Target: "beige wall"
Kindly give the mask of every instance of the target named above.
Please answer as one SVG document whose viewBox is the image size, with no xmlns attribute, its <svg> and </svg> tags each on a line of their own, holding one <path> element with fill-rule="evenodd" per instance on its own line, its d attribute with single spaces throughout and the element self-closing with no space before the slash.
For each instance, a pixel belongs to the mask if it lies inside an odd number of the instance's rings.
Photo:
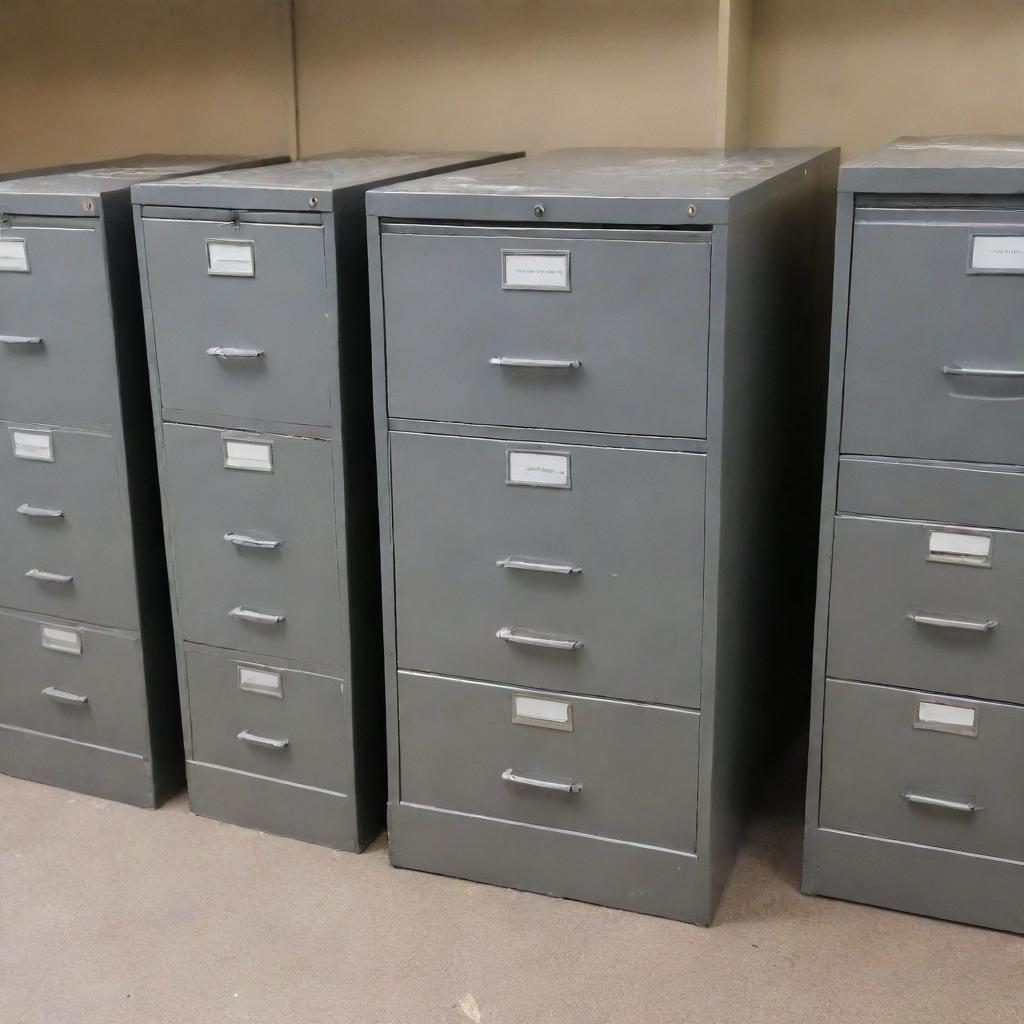
<svg viewBox="0 0 1024 1024">
<path fill-rule="evenodd" d="M 0 0 L 0 30 L 4 47 L 0 62 L 0 170 L 150 152 L 286 152 L 290 142 L 292 105 L 287 5 L 279 0 Z"/>
<path fill-rule="evenodd" d="M 298 0 L 296 31 L 299 75 L 298 86 L 302 150 L 309 153 L 343 147 L 445 147 L 542 149 L 566 145 L 709 145 L 714 139 L 717 0 L 346 0 Z"/>
<path fill-rule="evenodd" d="M 295 0 L 300 143 L 305 154 L 346 147 L 523 148 L 534 150 L 566 145 L 709 145 L 725 134 L 761 145 L 839 142 L 850 155 L 899 134 L 963 132 L 1024 133 L 1024 0 Z M 288 152 L 295 127 L 289 0 L 0 0 L 4 53 L 0 61 L 0 170 L 153 151 Z M 718 107 L 718 94 L 729 95 L 728 119 Z"/>
<path fill-rule="evenodd" d="M 1019 0 L 755 0 L 750 73 L 749 138 L 754 145 L 785 145 L 812 142 L 842 143 L 845 155 L 852 155 L 904 134 L 982 133 L 1024 133 L 1024 4 Z"/>
</svg>

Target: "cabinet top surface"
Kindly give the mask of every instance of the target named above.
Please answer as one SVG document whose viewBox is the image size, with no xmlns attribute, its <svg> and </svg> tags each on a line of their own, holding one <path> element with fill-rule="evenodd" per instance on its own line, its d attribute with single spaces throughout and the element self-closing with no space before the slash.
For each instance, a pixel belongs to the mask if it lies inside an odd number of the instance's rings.
<svg viewBox="0 0 1024 1024">
<path fill-rule="evenodd" d="M 974 135 L 949 136 L 899 137 L 886 145 L 843 163 L 840 173 L 839 186 L 841 191 L 859 192 L 976 193 L 998 193 L 1011 194 L 1024 192 L 1024 136 Z"/>
<path fill-rule="evenodd" d="M 468 211 L 474 205 L 482 217 L 495 203 L 529 200 L 566 200 L 605 203 L 629 201 L 679 208 L 684 222 L 688 205 L 707 206 L 695 215 L 700 222 L 713 206 L 719 209 L 754 193 L 830 153 L 821 147 L 729 151 L 711 149 L 586 148 L 557 150 L 519 159 L 374 190 L 368 198 L 368 211 L 384 216 L 416 215 L 431 216 L 437 206 L 460 204 Z"/>
<path fill-rule="evenodd" d="M 204 206 L 228 203 L 243 207 L 275 209 L 308 208 L 331 210 L 330 200 L 335 193 L 349 189 L 362 190 L 367 187 L 514 155 L 479 152 L 410 152 L 352 151 L 324 155 L 292 162 L 198 174 L 142 185 L 132 191 L 135 203 L 195 205 Z M 307 202 L 313 195 L 318 201 L 314 204 Z"/>
<path fill-rule="evenodd" d="M 92 197 L 97 198 L 106 193 L 125 189 L 136 183 L 211 170 L 244 160 L 246 158 L 223 156 L 193 156 L 141 155 L 92 164 L 70 166 L 0 181 L 0 196 Z"/>
</svg>

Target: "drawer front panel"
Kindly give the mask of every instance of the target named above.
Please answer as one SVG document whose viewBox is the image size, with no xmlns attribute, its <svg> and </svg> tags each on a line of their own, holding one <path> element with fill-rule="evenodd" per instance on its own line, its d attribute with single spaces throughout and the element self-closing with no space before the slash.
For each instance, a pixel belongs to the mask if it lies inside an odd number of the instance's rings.
<svg viewBox="0 0 1024 1024">
<path fill-rule="evenodd" d="M 928 223 L 919 212 L 920 223 L 859 223 L 855 226 L 851 277 L 842 448 L 847 453 L 1017 464 L 1024 464 L 1024 366 L 1018 326 L 1024 319 L 1024 278 L 1014 274 L 969 273 L 973 235 L 999 231 L 967 211 L 960 222 Z M 1024 220 L 1015 232 L 1024 236 Z"/>
<path fill-rule="evenodd" d="M 342 665 L 347 649 L 340 599 L 331 444 L 304 438 L 248 434 L 166 423 L 164 430 L 166 461 L 165 482 L 180 619 L 186 640 L 333 666 Z M 253 468 L 227 468 L 226 461 Z"/>
<path fill-rule="evenodd" d="M 238 224 L 145 218 L 144 226 L 150 297 L 163 408 L 302 424 L 330 425 L 330 381 L 338 374 L 337 324 L 328 299 L 323 228 L 316 224 Z M 234 249 L 240 259 L 229 259 Z"/>
<path fill-rule="evenodd" d="M 0 547 L 5 553 L 0 570 L 0 605 L 111 626 L 134 627 L 138 621 L 129 513 L 116 458 L 114 442 L 110 435 L 0 423 Z"/>
<path fill-rule="evenodd" d="M 134 636 L 0 612 L 0 649 L 3 661 L 0 671 L 0 723 L 135 754 L 147 754 L 148 746 L 145 688 L 140 641 Z"/>
<path fill-rule="evenodd" d="M 186 662 L 194 760 L 334 792 L 349 793 L 351 785 L 351 730 L 341 679 L 260 663 L 241 653 L 228 658 L 188 648 Z"/>
<path fill-rule="evenodd" d="M 570 696 L 523 692 L 508 687 L 399 672 L 401 802 L 554 828 L 681 851 L 695 849 L 699 717 L 698 713 Z"/>
<path fill-rule="evenodd" d="M 115 349 L 103 240 L 97 219 L 15 217 L 4 236 L 22 239 L 28 272 L 0 272 L 0 418 L 81 426 L 109 426 L 117 420 L 117 381 Z"/>
<path fill-rule="evenodd" d="M 1024 861 L 1024 708 L 976 701 L 960 701 L 907 690 L 827 680 L 822 762 L 820 826 L 826 828 L 1017 861 Z"/>
<path fill-rule="evenodd" d="M 692 707 L 699 706 L 703 568 L 704 457 L 700 455 L 573 446 L 561 447 L 445 436 L 392 433 L 391 444 L 398 652 L 400 667 L 516 684 Z M 547 472 L 557 486 L 508 484 L 510 477 L 530 480 Z"/>
<path fill-rule="evenodd" d="M 829 615 L 828 674 L 844 678 L 1024 703 L 1024 568 L 1024 534 L 899 521 L 838 517 L 835 523 L 832 584 Z"/>
<path fill-rule="evenodd" d="M 523 237 L 496 229 L 493 235 L 475 237 L 386 233 L 382 235 L 389 415 L 406 418 L 687 437 L 705 437 L 710 270 L 710 243 Z M 542 288 L 523 287 L 538 256 Z"/>
</svg>

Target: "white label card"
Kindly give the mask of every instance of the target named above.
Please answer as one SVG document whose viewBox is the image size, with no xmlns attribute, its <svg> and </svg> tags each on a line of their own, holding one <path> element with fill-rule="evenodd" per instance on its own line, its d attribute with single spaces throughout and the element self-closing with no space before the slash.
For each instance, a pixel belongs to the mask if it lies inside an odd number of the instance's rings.
<svg viewBox="0 0 1024 1024">
<path fill-rule="evenodd" d="M 915 727 L 970 736 L 977 736 L 977 710 L 971 707 L 952 705 L 934 701 L 920 701 L 917 706 Z"/>
<path fill-rule="evenodd" d="M 971 266 L 972 270 L 1015 272 L 1024 273 L 1024 235 L 1010 236 L 986 235 L 977 235 L 972 238 Z"/>
<path fill-rule="evenodd" d="M 41 644 L 43 648 L 70 654 L 81 655 L 82 649 L 82 642 L 81 633 L 75 630 L 55 626 L 43 625 L 41 629 Z"/>
<path fill-rule="evenodd" d="M 239 689 L 279 698 L 283 697 L 282 681 L 280 672 L 239 665 L 238 670 Z"/>
<path fill-rule="evenodd" d="M 254 242 L 247 240 L 223 240 L 207 239 L 208 274 L 216 276 L 255 277 L 254 257 Z"/>
<path fill-rule="evenodd" d="M 261 472 L 273 472 L 273 448 L 270 442 L 254 442 L 228 439 L 224 440 L 225 459 L 224 464 L 226 468 L 230 468 Z"/>
<path fill-rule="evenodd" d="M 12 429 L 11 432 L 14 457 L 29 460 L 54 462 L 52 433 L 45 431 L 31 431 Z"/>
<path fill-rule="evenodd" d="M 29 268 L 27 252 L 27 242 L 23 239 L 8 239 L 0 239 L 0 272 L 29 272 Z"/>
<path fill-rule="evenodd" d="M 567 291 L 571 290 L 570 272 L 570 256 L 568 252 L 528 251 L 503 251 L 502 288 L 510 290 L 550 290 Z"/>
<path fill-rule="evenodd" d="M 931 560 L 952 562 L 961 564 L 986 566 L 991 564 L 992 540 L 991 536 L 932 530 L 928 536 L 928 553 Z"/>
<path fill-rule="evenodd" d="M 560 454 L 526 451 L 508 451 L 507 456 L 507 480 L 508 484 L 561 488 L 571 488 L 570 471 L 570 458 L 568 454 Z"/>
<path fill-rule="evenodd" d="M 528 695 L 515 694 L 513 698 L 513 721 L 518 724 L 532 725 L 569 731 L 573 730 L 571 702 L 535 697 Z"/>
</svg>

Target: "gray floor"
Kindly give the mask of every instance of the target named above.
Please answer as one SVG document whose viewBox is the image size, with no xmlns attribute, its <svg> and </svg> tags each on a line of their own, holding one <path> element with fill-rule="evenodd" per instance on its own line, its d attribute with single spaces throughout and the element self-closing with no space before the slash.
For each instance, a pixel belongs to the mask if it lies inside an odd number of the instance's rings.
<svg viewBox="0 0 1024 1024">
<path fill-rule="evenodd" d="M 798 894 L 800 807 L 798 786 L 781 783 L 753 827 L 713 928 L 707 929 L 391 868 L 382 841 L 359 857 L 196 818 L 181 796 L 159 812 L 148 812 L 0 776 L 0 1024 L 162 1024 L 429 1024 L 543 1024 L 846 1024 L 997 1024 L 1024 1021 L 1024 939 Z"/>
</svg>

